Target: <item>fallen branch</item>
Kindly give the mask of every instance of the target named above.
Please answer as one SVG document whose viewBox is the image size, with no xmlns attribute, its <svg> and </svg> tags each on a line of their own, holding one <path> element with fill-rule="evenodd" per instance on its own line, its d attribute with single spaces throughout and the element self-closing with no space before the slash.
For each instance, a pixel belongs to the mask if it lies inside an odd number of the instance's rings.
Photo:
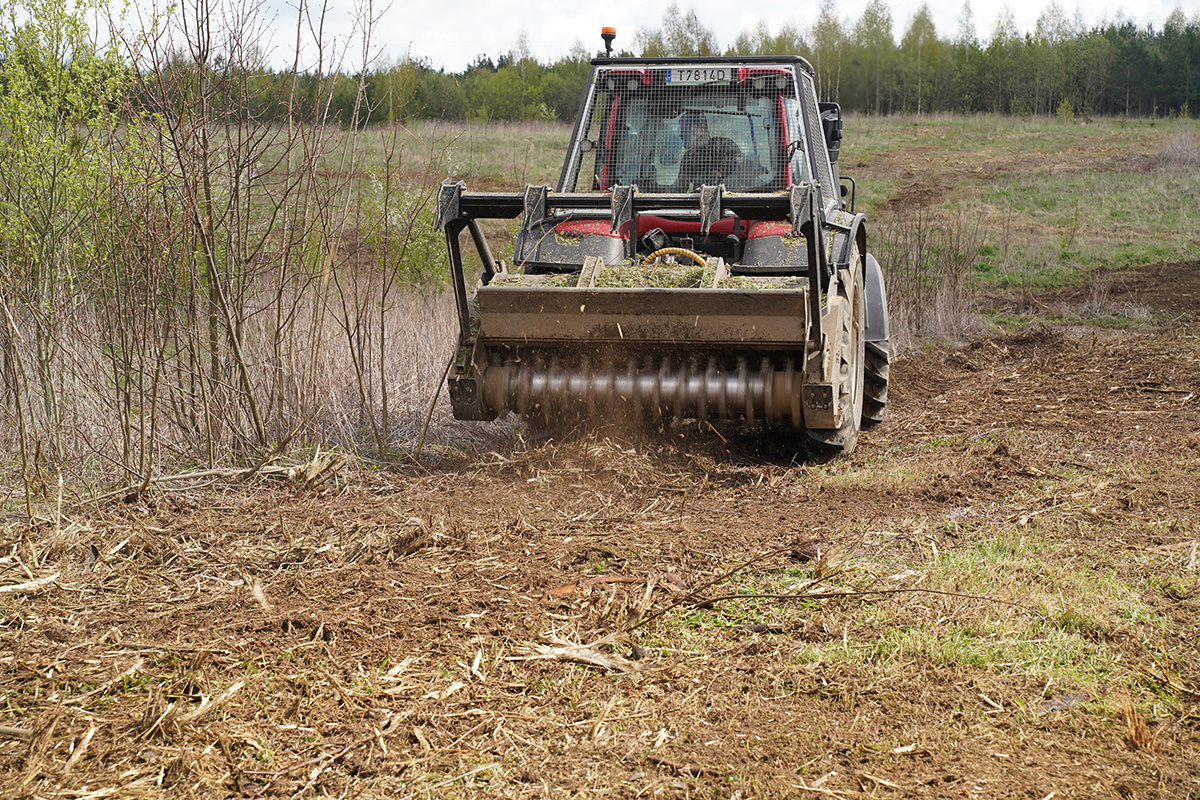
<svg viewBox="0 0 1200 800">
<path fill-rule="evenodd" d="M 23 741 L 28 741 L 33 738 L 34 734 L 33 732 L 25 729 L 7 726 L 0 726 L 0 738 L 7 739 L 11 739 Z"/>
<path fill-rule="evenodd" d="M 799 784 L 793 784 L 793 787 L 803 791 L 825 795 L 832 797 L 851 798 L 859 798 L 868 796 L 860 792 L 853 792 L 833 790 L 815 786 L 811 786 L 802 782 Z"/>
<path fill-rule="evenodd" d="M 590 593 L 591 587 L 600 584 L 627 583 L 640 583 L 643 579 L 616 575 L 602 575 L 589 578 L 579 582 L 557 586 L 547 591 L 543 598 L 548 601 L 572 596 L 577 594 L 584 595 Z"/>
<path fill-rule="evenodd" d="M 1121 391 L 1125 391 L 1146 392 L 1168 394 L 1190 394 L 1190 390 L 1179 388 L 1135 385 L 1133 386 L 1114 386 L 1109 388 L 1110 393 Z"/>
<path fill-rule="evenodd" d="M 330 476 L 336 474 L 346 462 L 347 458 L 343 455 L 332 452 L 321 453 L 319 446 L 310 461 L 286 470 L 287 477 L 294 482 L 297 481 L 310 488 L 325 480 Z"/>
<path fill-rule="evenodd" d="M 205 697 L 199 706 L 195 709 L 178 717 L 176 721 L 181 725 L 193 724 L 202 720 L 212 711 L 226 702 L 245 685 L 245 681 L 239 680 L 226 689 L 222 694 L 215 698 Z"/>
<path fill-rule="evenodd" d="M 54 582 L 60 577 L 61 572 L 56 572 L 51 575 L 18 584 L 0 587 L 0 594 L 13 593 L 29 593 L 40 590 L 45 586 Z"/>
<path fill-rule="evenodd" d="M 671 769 L 681 776 L 696 778 L 706 775 L 719 777 L 723 774 L 712 768 L 684 763 L 680 763 L 670 759 L 653 755 L 649 755 L 645 758 L 651 763 Z"/>
<path fill-rule="evenodd" d="M 86 752 L 93 738 L 98 731 L 98 727 L 93 723 L 81 741 L 74 748 L 70 756 L 63 769 L 64 774 L 69 773 L 82 758 Z"/>
<path fill-rule="evenodd" d="M 285 467 L 252 467 L 248 469 L 220 468 L 208 469 L 151 478 L 148 482 L 141 482 L 123 487 L 79 501 L 75 506 L 79 508 L 100 503 L 115 497 L 125 497 L 131 494 L 144 492 L 149 486 L 210 478 L 234 478 L 243 479 L 255 474 L 270 475 L 287 475 L 291 468 Z"/>
<path fill-rule="evenodd" d="M 1144 667 L 1138 667 L 1134 670 L 1143 677 L 1147 678 L 1176 693 L 1194 700 L 1200 700 L 1200 690 L 1186 685 L 1172 678 L 1165 664 L 1155 658 L 1155 663 L 1161 673 L 1153 671 Z"/>
<path fill-rule="evenodd" d="M 507 661 L 520 661 L 550 659 L 573 662 L 626 674 L 637 672 L 640 668 L 637 663 L 618 655 L 612 655 L 593 649 L 598 644 L 604 640 L 585 645 L 574 643 L 554 637 L 551 644 L 538 644 L 530 643 L 522 646 L 523 654 L 506 657 Z"/>
<path fill-rule="evenodd" d="M 274 451 L 258 463 L 248 468 L 213 468 L 157 477 L 126 486 L 79 501 L 75 506 L 79 508 L 101 503 L 112 498 L 144 493 L 149 487 L 163 484 L 214 478 L 229 478 L 244 481 L 257 475 L 286 477 L 291 480 L 298 480 L 309 486 L 341 469 L 348 459 L 345 455 L 332 452 L 321 453 L 319 449 L 309 462 L 290 467 L 284 466 L 267 466 L 268 462 L 278 456 Z M 284 441 L 284 445 L 294 435 L 294 431 Z"/>
</svg>

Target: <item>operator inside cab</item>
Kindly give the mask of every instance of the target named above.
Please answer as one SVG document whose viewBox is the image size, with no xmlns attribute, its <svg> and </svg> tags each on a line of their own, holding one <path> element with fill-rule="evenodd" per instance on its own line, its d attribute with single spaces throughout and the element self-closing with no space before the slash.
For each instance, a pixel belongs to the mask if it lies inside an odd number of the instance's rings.
<svg viewBox="0 0 1200 800">
<path fill-rule="evenodd" d="M 744 158 L 737 145 L 730 138 L 710 136 L 707 117 L 703 112 L 691 110 L 684 112 L 680 119 L 680 134 L 685 150 L 682 156 L 676 191 L 694 191 L 704 184 L 713 185 L 724 183 L 725 178 L 737 168 Z"/>
</svg>

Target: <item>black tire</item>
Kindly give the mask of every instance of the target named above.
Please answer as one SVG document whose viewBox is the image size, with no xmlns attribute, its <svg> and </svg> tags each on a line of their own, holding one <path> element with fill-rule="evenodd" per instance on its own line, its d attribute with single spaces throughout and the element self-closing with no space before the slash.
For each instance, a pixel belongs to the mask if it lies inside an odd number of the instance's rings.
<svg viewBox="0 0 1200 800">
<path fill-rule="evenodd" d="M 863 428 L 874 427 L 882 422 L 888 396 L 890 356 L 890 343 L 887 339 L 878 341 L 866 341 L 865 348 L 864 396 L 861 424 Z"/>
<path fill-rule="evenodd" d="M 863 268 L 859 251 L 856 246 L 852 253 L 850 270 L 840 276 L 838 287 L 839 297 L 848 302 L 853 313 L 845 317 L 840 332 L 840 364 L 837 372 L 839 403 L 848 410 L 840 427 L 832 430 L 808 428 L 806 433 L 810 448 L 817 457 L 831 457 L 850 454 L 856 446 L 863 414 L 865 373 L 865 337 L 866 315 Z"/>
</svg>

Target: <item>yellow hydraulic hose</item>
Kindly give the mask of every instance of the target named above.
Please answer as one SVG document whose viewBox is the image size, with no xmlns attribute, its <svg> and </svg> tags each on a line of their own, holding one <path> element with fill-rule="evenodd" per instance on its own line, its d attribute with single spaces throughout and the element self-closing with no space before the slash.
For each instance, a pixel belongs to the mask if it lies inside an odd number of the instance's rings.
<svg viewBox="0 0 1200 800">
<path fill-rule="evenodd" d="M 688 257 L 704 268 L 707 264 L 706 259 L 701 255 L 693 251 L 684 248 L 676 247 L 667 247 L 658 250 L 645 257 L 640 266 L 646 266 L 660 257 L 666 255 L 675 255 Z"/>
</svg>

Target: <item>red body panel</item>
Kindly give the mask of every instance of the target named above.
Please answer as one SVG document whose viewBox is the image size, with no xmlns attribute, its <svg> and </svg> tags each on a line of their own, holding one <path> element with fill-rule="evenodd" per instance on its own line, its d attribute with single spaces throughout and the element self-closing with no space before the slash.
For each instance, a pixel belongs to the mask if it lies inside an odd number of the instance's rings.
<svg viewBox="0 0 1200 800">
<path fill-rule="evenodd" d="M 746 239 L 754 239 L 772 236 L 790 236 L 792 233 L 792 224 L 789 222 L 757 221 L 750 224 L 747 233 Z"/>
<path fill-rule="evenodd" d="M 701 235 L 701 226 L 699 221 L 674 219 L 651 214 L 640 214 L 638 218 L 638 230 L 636 234 L 640 237 L 657 228 L 667 233 Z M 555 232 L 560 235 L 567 236 L 599 235 L 615 238 L 625 238 L 627 234 L 627 223 L 617 232 L 611 231 L 611 223 L 603 218 L 593 220 L 576 220 L 560 223 L 555 226 Z M 728 235 L 738 232 L 735 228 L 736 220 L 728 216 L 710 227 L 710 235 Z"/>
</svg>

